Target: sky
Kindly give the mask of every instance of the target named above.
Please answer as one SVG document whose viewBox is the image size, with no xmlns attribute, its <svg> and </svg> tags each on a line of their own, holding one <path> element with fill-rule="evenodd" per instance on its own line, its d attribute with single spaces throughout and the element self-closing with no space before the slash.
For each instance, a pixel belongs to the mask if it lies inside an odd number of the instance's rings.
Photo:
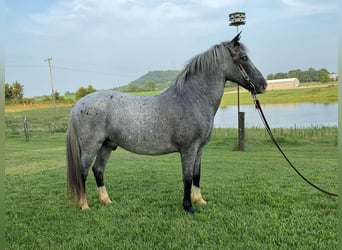
<svg viewBox="0 0 342 250">
<path fill-rule="evenodd" d="M 338 64 L 338 0 L 332 0 L 209 0 L 74 0 L 12 0 L 5 3 L 5 79 L 7 83 L 20 82 L 24 87 L 24 97 L 31 97 L 51 94 L 50 77 L 47 58 L 52 58 L 51 64 L 54 89 L 62 95 L 67 91 L 74 92 L 80 87 L 91 85 L 97 90 L 108 89 L 124 85 L 153 70 L 181 70 L 192 57 L 223 41 L 231 40 L 236 34 L 236 27 L 229 26 L 229 14 L 235 12 L 246 12 L 246 24 L 238 28 L 242 33 L 241 42 L 248 46 L 248 54 L 255 65 L 266 78 L 269 73 L 286 72 L 295 69 L 305 70 L 311 67 L 318 69 L 325 68 L 330 72 L 337 72 Z"/>
</svg>

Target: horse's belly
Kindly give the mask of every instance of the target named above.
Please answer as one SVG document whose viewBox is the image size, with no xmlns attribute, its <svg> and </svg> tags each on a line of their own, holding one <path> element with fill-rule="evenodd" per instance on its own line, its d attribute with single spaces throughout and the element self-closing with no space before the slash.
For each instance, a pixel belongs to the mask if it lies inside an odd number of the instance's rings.
<svg viewBox="0 0 342 250">
<path fill-rule="evenodd" d="M 139 154 L 150 155 L 159 155 L 171 153 L 177 151 L 177 147 L 172 142 L 169 136 L 160 133 L 156 133 L 152 131 L 141 131 L 140 134 L 138 130 L 131 133 L 115 133 L 115 136 L 111 139 L 116 145 L 121 147 L 131 152 Z"/>
</svg>

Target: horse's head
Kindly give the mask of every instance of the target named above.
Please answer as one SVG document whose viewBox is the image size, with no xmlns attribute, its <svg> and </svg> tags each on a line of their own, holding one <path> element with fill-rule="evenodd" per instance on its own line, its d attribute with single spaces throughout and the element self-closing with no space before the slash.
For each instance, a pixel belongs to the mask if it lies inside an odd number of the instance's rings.
<svg viewBox="0 0 342 250">
<path fill-rule="evenodd" d="M 264 93 L 266 89 L 267 83 L 265 79 L 260 72 L 254 65 L 248 56 L 247 57 L 246 48 L 239 41 L 241 32 L 233 38 L 230 42 L 224 42 L 223 44 L 227 49 L 229 53 L 228 67 L 229 69 L 227 72 L 227 80 L 235 82 L 249 91 L 254 94 Z"/>
</svg>

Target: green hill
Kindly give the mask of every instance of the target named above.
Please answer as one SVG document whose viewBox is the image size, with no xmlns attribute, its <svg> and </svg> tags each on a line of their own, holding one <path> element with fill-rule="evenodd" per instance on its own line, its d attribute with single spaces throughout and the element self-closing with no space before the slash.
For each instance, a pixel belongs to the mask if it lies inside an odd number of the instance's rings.
<svg viewBox="0 0 342 250">
<path fill-rule="evenodd" d="M 133 81 L 130 83 L 137 85 L 142 85 L 149 81 L 153 82 L 157 84 L 165 84 L 171 82 L 173 83 L 180 71 L 176 70 L 167 70 L 163 71 L 159 70 L 160 71 L 156 70 L 157 71 L 149 71 L 148 73 Z"/>
<path fill-rule="evenodd" d="M 117 88 L 116 89 L 116 90 L 128 92 L 143 91 L 147 91 L 160 90 L 164 89 L 174 83 L 174 82 L 176 78 L 180 72 L 179 70 L 156 70 L 154 71 L 150 71 L 144 75 L 124 86 Z"/>
</svg>

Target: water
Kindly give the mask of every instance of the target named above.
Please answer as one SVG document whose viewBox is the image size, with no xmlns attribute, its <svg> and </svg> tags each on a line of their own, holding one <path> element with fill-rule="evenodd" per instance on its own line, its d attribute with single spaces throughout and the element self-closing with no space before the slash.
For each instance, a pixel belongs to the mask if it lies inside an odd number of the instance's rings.
<svg viewBox="0 0 342 250">
<path fill-rule="evenodd" d="M 327 104 L 319 103 L 296 103 L 292 104 L 260 104 L 271 128 L 287 128 L 294 127 L 303 128 L 327 126 L 338 126 L 338 103 L 331 103 Z M 223 108 L 221 108 L 217 111 L 214 122 L 214 127 L 229 128 L 238 128 L 238 110 L 237 106 L 230 106 Z M 240 105 L 240 112 L 245 112 L 245 128 L 254 127 L 264 127 L 263 123 L 262 123 L 257 111 L 253 105 Z"/>
</svg>

